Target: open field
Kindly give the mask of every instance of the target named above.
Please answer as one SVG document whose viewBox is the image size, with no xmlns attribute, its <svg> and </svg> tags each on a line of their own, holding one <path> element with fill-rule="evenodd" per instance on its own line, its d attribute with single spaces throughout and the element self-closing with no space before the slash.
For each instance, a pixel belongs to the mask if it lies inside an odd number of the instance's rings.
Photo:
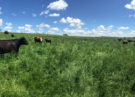
<svg viewBox="0 0 135 97">
<path fill-rule="evenodd" d="M 0 59 L 0 97 L 135 97 L 135 48 L 134 43 L 131 43 L 124 45 L 115 38 L 100 37 L 98 38 L 71 37 L 53 36 L 33 34 L 15 34 L 14 38 L 10 37 L 10 35 L 6 35 L 0 32 L 0 39 L 15 39 L 20 37 L 25 36 L 29 43 L 28 45 L 21 46 L 17 57 L 13 54 L 5 54 L 4 59 Z M 33 37 L 36 36 L 43 36 L 44 40 L 46 38 L 53 40 L 51 44 L 46 44 L 43 40 L 42 44 L 34 42 Z"/>
</svg>

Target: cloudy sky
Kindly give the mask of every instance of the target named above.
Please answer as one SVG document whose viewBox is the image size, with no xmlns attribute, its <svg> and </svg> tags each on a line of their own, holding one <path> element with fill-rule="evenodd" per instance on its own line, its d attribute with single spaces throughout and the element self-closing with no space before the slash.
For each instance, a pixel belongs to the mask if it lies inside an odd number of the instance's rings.
<svg viewBox="0 0 135 97">
<path fill-rule="evenodd" d="M 3 31 L 7 30 L 11 32 L 16 32 L 21 33 L 19 32 L 28 33 L 39 33 L 52 34 L 56 34 L 61 35 L 65 33 L 69 35 L 76 36 L 117 36 L 121 37 L 130 36 L 135 36 L 135 0 L 0 0 L 0 28 Z"/>
</svg>

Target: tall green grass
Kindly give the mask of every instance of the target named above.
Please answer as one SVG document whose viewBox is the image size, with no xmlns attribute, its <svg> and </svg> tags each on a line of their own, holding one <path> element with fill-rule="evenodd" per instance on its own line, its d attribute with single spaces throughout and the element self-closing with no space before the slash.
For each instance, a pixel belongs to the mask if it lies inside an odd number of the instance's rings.
<svg viewBox="0 0 135 97">
<path fill-rule="evenodd" d="M 0 39 L 14 39 L 19 38 L 23 36 L 28 40 L 29 44 L 30 45 L 22 46 L 21 45 L 18 55 L 12 54 L 5 54 L 3 59 L 0 59 L 0 96 L 3 97 L 135 97 L 135 48 L 133 43 L 128 44 L 124 45 L 115 38 L 100 37 L 96 38 L 92 37 L 91 38 L 85 37 L 87 38 L 81 37 L 56 36 L 37 34 L 18 34 L 16 33 L 14 38 L 10 37 L 10 35 L 6 35 L 0 32 Z M 46 44 L 44 40 L 42 44 L 38 43 L 35 43 L 33 39 L 34 36 L 41 36 L 45 39 L 46 38 L 53 40 L 51 44 Z"/>
</svg>

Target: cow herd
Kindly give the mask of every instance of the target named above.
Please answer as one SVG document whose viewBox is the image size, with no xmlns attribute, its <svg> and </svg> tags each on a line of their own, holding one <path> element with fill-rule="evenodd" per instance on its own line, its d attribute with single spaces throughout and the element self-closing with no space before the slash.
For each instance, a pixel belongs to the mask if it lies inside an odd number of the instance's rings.
<svg viewBox="0 0 135 97">
<path fill-rule="evenodd" d="M 4 34 L 9 34 L 9 32 L 7 31 L 5 31 Z M 11 37 L 14 37 L 14 34 L 11 34 Z"/>
<path fill-rule="evenodd" d="M 43 38 L 39 36 L 35 36 L 37 37 L 34 37 L 35 42 L 37 42 L 42 43 L 43 39 Z M 45 39 L 46 44 L 47 43 L 51 43 L 51 40 L 47 39 Z"/>
<path fill-rule="evenodd" d="M 21 37 L 21 38 L 9 40 L 0 40 L 0 54 L 9 53 L 9 52 L 13 52 L 17 53 L 18 52 L 21 45 L 28 45 L 28 41 L 23 37 Z M 121 38 L 119 38 L 118 41 L 122 42 L 124 44 L 128 44 L 130 42 L 135 42 L 135 40 L 131 39 L 126 40 Z M 41 36 L 38 36 L 34 37 L 35 44 L 36 43 L 42 43 L 43 42 L 43 38 Z M 51 45 L 51 40 L 47 39 L 45 39 L 46 44 L 47 43 L 50 43 Z M 9 34 L 9 32 L 5 31 L 4 34 Z M 11 37 L 14 37 L 14 34 L 11 34 Z"/>
<path fill-rule="evenodd" d="M 127 44 L 133 42 L 135 42 L 135 39 L 124 39 L 120 38 L 117 40 L 123 43 L 123 44 Z"/>
<path fill-rule="evenodd" d="M 21 38 L 9 40 L 0 40 L 0 54 L 3 55 L 3 54 L 13 52 L 18 53 L 19 49 L 21 46 L 22 45 L 28 45 L 28 41 L 24 38 L 26 37 L 21 37 Z M 35 37 L 34 38 L 35 43 L 39 42 L 37 43 L 42 43 L 43 39 L 43 38 L 39 36 L 37 36 Z M 45 39 L 46 44 L 47 43 L 51 43 L 51 40 Z M 4 34 L 10 34 L 8 32 L 4 32 Z M 11 33 L 11 37 L 14 37 L 13 33 L 12 35 Z"/>
</svg>

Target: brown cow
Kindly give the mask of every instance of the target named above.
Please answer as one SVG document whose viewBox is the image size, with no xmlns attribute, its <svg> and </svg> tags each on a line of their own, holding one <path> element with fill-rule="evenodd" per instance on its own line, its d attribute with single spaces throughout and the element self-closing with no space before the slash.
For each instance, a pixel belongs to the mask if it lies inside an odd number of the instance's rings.
<svg viewBox="0 0 135 97">
<path fill-rule="evenodd" d="M 38 36 L 36 37 L 34 37 L 35 42 L 43 43 L 42 42 L 42 37 Z"/>
</svg>

